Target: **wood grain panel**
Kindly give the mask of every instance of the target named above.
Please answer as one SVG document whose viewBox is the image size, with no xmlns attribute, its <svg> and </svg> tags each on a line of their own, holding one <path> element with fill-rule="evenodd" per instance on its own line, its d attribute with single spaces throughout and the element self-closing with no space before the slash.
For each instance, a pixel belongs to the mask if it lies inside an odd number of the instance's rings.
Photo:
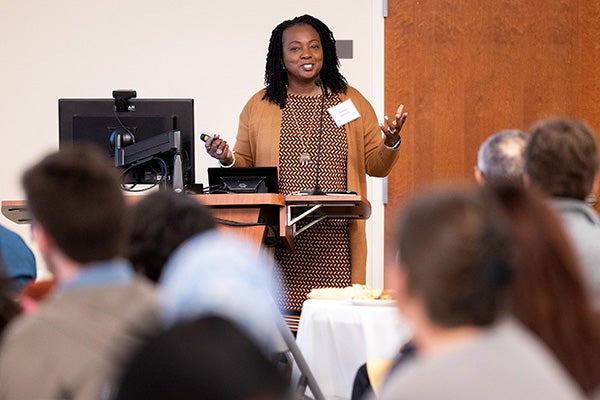
<svg viewBox="0 0 600 400">
<path fill-rule="evenodd" d="M 403 131 L 401 159 L 388 179 L 389 201 L 386 211 L 386 238 L 392 239 L 394 220 L 404 201 L 419 188 L 432 183 L 472 179 L 477 150 L 481 142 L 492 133 L 508 128 L 527 129 L 536 120 L 554 115 L 572 116 L 584 119 L 596 130 L 600 130 L 600 4 L 595 0 L 536 0 L 528 2 L 509 0 L 482 1 L 458 0 L 389 0 L 385 31 L 385 107 L 388 112 L 403 101 L 410 116 Z"/>
</svg>

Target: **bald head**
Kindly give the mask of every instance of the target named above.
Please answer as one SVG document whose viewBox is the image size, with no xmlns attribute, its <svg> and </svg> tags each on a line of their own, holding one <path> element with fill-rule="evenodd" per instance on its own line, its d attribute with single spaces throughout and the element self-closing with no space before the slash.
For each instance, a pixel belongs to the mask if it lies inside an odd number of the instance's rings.
<svg viewBox="0 0 600 400">
<path fill-rule="evenodd" d="M 505 130 L 494 134 L 484 141 L 479 150 L 476 174 L 476 177 L 479 182 L 493 185 L 506 183 L 521 184 L 524 170 L 524 153 L 527 143 L 527 135 L 521 131 L 517 130 Z"/>
</svg>

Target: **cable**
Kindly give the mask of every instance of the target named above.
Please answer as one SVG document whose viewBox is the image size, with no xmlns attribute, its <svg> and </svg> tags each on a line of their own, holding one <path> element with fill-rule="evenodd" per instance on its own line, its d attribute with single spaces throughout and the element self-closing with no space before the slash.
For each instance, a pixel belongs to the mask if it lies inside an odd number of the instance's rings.
<svg viewBox="0 0 600 400">
<path fill-rule="evenodd" d="M 218 184 L 216 185 L 211 185 L 204 188 L 203 189 L 203 193 L 212 194 L 223 193 L 227 194 L 232 192 L 226 190 L 224 185 L 222 184 Z"/>
<path fill-rule="evenodd" d="M 137 190 L 133 188 L 139 183 L 134 183 L 131 187 L 127 187 L 125 183 L 121 183 L 121 188 L 128 192 L 137 193 L 147 191 L 152 189 L 161 184 L 165 187 L 167 185 L 168 167 L 166 163 L 162 158 L 158 157 L 153 157 L 153 158 L 143 163 L 137 164 L 132 165 L 124 170 L 121 174 L 121 180 L 123 180 L 126 175 L 132 171 L 138 168 L 152 166 L 152 162 L 158 163 L 161 167 L 160 171 L 155 170 L 151 167 L 151 172 L 156 176 L 160 176 L 161 178 L 149 187 L 145 187 L 142 189 Z M 147 170 L 144 168 L 143 172 Z"/>
<path fill-rule="evenodd" d="M 128 133 L 130 134 L 134 141 L 135 143 L 135 137 L 133 133 L 127 128 L 121 120 L 117 113 L 116 108 L 113 111 L 113 113 L 116 119 L 124 130 Z"/>
</svg>

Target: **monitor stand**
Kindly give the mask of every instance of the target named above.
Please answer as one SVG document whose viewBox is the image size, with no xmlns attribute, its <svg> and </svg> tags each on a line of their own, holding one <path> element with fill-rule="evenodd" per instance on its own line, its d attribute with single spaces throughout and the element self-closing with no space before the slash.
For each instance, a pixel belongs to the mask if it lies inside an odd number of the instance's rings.
<svg viewBox="0 0 600 400">
<path fill-rule="evenodd" d="M 172 189 L 176 192 L 180 193 L 184 191 L 183 174 L 183 169 L 181 155 L 181 131 L 170 131 L 127 146 L 122 146 L 121 134 L 117 134 L 115 146 L 115 167 L 126 167 L 136 163 L 142 163 L 150 160 L 155 156 L 167 152 L 174 152 L 173 171 L 171 179 Z"/>
</svg>

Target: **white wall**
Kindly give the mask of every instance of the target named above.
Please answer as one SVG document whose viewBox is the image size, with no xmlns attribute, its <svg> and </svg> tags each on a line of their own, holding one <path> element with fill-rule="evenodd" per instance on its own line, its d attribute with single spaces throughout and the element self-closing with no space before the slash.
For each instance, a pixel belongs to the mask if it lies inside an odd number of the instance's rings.
<svg viewBox="0 0 600 400">
<path fill-rule="evenodd" d="M 323 20 L 333 31 L 337 39 L 352 39 L 354 43 L 354 60 L 342 60 L 342 71 L 350 83 L 372 101 L 376 110 L 381 111 L 383 102 L 383 23 L 380 0 L 307 0 L 300 2 L 273 0 L 234 1 L 160 0 L 98 1 L 84 0 L 3 0 L 0 6 L 0 55 L 0 86 L 2 90 L 0 101 L 0 124 L 4 145 L 0 171 L 0 200 L 23 199 L 19 179 L 23 170 L 47 152 L 58 148 L 57 98 L 110 98 L 113 89 L 131 88 L 137 90 L 138 98 L 195 98 L 195 136 L 202 132 L 219 132 L 229 140 L 234 141 L 239 112 L 251 94 L 263 87 L 264 62 L 271 30 L 281 21 L 307 12 Z M 370 180 L 370 199 L 373 204 L 373 215 L 368 225 L 372 256 L 377 270 L 382 262 L 382 214 L 380 180 Z M 215 165 L 196 140 L 196 181 L 206 183 L 206 167 Z M 0 223 L 19 232 L 29 241 L 28 226 L 15 224 L 3 217 Z M 372 276 L 377 284 L 379 271 Z"/>
</svg>

